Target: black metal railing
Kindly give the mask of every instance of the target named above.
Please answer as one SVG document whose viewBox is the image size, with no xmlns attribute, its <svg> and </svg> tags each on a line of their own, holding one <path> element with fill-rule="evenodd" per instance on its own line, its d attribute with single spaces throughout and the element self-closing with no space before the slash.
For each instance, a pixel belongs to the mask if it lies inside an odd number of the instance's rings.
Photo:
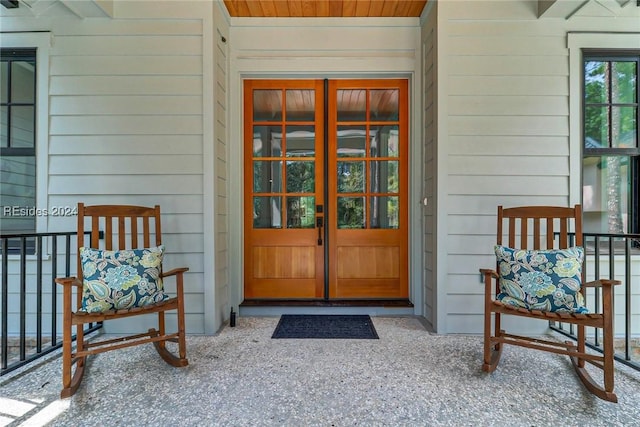
<svg viewBox="0 0 640 427">
<path fill-rule="evenodd" d="M 640 294 L 640 274 L 633 275 L 632 264 L 640 264 L 640 234 L 583 233 L 583 237 L 585 249 L 585 259 L 584 266 L 587 278 L 602 279 L 614 279 L 621 280 L 622 284 L 615 287 L 614 293 L 616 298 L 624 297 L 623 304 L 615 304 L 614 323 L 616 349 L 615 360 L 640 371 L 640 307 L 636 306 L 633 313 L 632 300 L 635 291 L 637 298 Z M 587 347 L 602 352 L 601 331 L 596 328 L 587 328 Z M 601 308 L 601 290 L 590 288 L 587 294 L 587 305 L 589 309 L 598 312 Z M 561 322 L 551 321 L 550 325 L 551 329 L 576 340 L 576 331 L 573 325 L 566 325 Z M 637 323 L 633 324 L 635 316 Z"/>
<path fill-rule="evenodd" d="M 0 235 L 0 251 L 2 268 L 0 297 L 1 301 L 0 377 L 62 347 L 62 342 L 58 326 L 59 320 L 58 299 L 61 291 L 53 279 L 57 277 L 67 277 L 71 275 L 71 241 L 76 232 L 54 232 L 50 233 L 29 233 Z M 102 327 L 102 323 L 93 323 L 86 326 L 85 333 L 96 331 Z"/>
</svg>

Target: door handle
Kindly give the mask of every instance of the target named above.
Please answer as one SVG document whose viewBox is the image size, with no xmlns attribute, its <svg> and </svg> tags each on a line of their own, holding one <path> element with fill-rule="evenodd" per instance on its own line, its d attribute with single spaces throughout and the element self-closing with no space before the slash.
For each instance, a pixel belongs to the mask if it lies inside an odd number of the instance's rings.
<svg viewBox="0 0 640 427">
<path fill-rule="evenodd" d="M 321 217 L 317 217 L 316 220 L 316 225 L 318 229 L 318 244 L 320 247 L 323 243 L 322 233 L 323 223 L 323 218 Z"/>
</svg>

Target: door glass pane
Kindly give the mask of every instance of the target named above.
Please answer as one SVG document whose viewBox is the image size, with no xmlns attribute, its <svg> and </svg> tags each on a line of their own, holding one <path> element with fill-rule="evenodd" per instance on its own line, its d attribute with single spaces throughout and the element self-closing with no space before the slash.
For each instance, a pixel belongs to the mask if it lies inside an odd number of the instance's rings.
<svg viewBox="0 0 640 427">
<path fill-rule="evenodd" d="M 369 222 L 370 228 L 397 229 L 399 226 L 399 196 L 375 196 L 370 198 L 370 215 Z"/>
<path fill-rule="evenodd" d="M 339 161 L 337 164 L 337 185 L 339 193 L 362 193 L 365 189 L 365 161 Z"/>
<path fill-rule="evenodd" d="M 315 117 L 315 90 L 286 90 L 286 121 L 314 121 Z"/>
<path fill-rule="evenodd" d="M 311 193 L 315 192 L 315 162 L 311 161 L 286 161 L 286 193 Z"/>
<path fill-rule="evenodd" d="M 637 145 L 636 137 L 637 123 L 637 107 L 618 107 L 614 106 L 612 109 L 612 147 L 617 148 L 635 148 Z"/>
<path fill-rule="evenodd" d="M 256 193 L 276 193 L 282 191 L 282 161 L 253 161 L 254 192 Z"/>
<path fill-rule="evenodd" d="M 399 141 L 398 126 L 372 126 L 370 133 L 370 153 L 371 157 L 399 157 Z"/>
<path fill-rule="evenodd" d="M 282 217 L 281 204 L 282 202 L 281 197 L 265 197 L 261 196 L 253 198 L 253 224 L 254 228 L 282 228 Z"/>
<path fill-rule="evenodd" d="M 282 130 L 281 126 L 254 126 L 253 145 L 253 157 L 280 157 L 282 153 Z"/>
<path fill-rule="evenodd" d="M 370 97 L 370 110 L 369 119 L 372 121 L 397 121 L 399 116 L 398 109 L 399 91 L 396 89 L 374 89 L 369 91 Z"/>
<path fill-rule="evenodd" d="M 338 148 L 337 153 L 339 157 L 365 157 L 366 147 L 366 126 L 338 126 L 337 144 Z"/>
<path fill-rule="evenodd" d="M 343 229 L 361 229 L 365 228 L 365 197 L 337 197 L 337 208 L 338 216 L 337 220 L 338 228 Z"/>
<path fill-rule="evenodd" d="M 583 158 L 583 199 L 584 231 L 595 233 L 630 233 L 630 208 L 629 204 L 631 185 L 631 178 L 630 157 L 624 156 L 591 156 Z"/>
<path fill-rule="evenodd" d="M 311 196 L 291 196 L 286 198 L 287 202 L 287 228 L 314 228 L 315 226 L 314 219 L 315 221 L 315 197 Z"/>
<path fill-rule="evenodd" d="M 11 81 L 11 103 L 35 103 L 35 63 L 32 61 L 13 61 L 11 64 L 12 68 Z"/>
<path fill-rule="evenodd" d="M 593 107 L 585 107 L 585 148 L 607 148 L 608 146 L 609 125 L 608 120 L 608 108 L 606 107 L 593 106 Z"/>
<path fill-rule="evenodd" d="M 253 90 L 253 121 L 282 121 L 282 111 L 283 107 L 282 100 L 282 90 Z"/>
<path fill-rule="evenodd" d="M 339 122 L 350 121 L 366 121 L 366 89 L 341 89 L 337 91 L 337 119 Z"/>
<path fill-rule="evenodd" d="M 374 193 L 398 193 L 399 191 L 398 161 L 372 161 L 370 164 L 370 191 Z"/>
<path fill-rule="evenodd" d="M 287 157 L 315 157 L 315 130 L 314 126 L 287 126 L 286 129 L 286 141 L 285 139 L 286 153 Z"/>
</svg>

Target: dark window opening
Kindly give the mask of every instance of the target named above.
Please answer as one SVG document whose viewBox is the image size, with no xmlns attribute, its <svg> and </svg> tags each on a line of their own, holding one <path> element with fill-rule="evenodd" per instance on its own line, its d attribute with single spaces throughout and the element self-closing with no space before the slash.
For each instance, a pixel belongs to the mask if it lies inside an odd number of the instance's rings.
<svg viewBox="0 0 640 427">
<path fill-rule="evenodd" d="M 640 232 L 639 215 L 640 184 L 639 180 L 640 168 L 640 136 L 638 124 L 640 120 L 639 105 L 640 92 L 638 84 L 640 72 L 640 51 L 596 51 L 584 50 L 583 55 L 583 115 L 582 128 L 583 136 L 582 199 L 584 215 L 584 231 L 589 233 L 635 234 Z"/>
<path fill-rule="evenodd" d="M 22 49 L 2 48 L 0 52 L 0 191 L 2 197 L 0 234 L 4 234 L 35 232 L 36 226 L 35 206 L 36 200 L 36 49 Z"/>
</svg>

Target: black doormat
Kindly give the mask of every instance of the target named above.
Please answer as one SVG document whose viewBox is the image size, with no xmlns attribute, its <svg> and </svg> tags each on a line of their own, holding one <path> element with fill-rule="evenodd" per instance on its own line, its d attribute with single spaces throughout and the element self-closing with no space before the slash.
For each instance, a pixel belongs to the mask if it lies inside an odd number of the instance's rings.
<svg viewBox="0 0 640 427">
<path fill-rule="evenodd" d="M 273 339 L 286 338 L 308 338 L 331 339 L 377 339 L 379 338 L 372 321 L 369 315 L 282 315 L 276 328 L 272 336 Z"/>
</svg>

